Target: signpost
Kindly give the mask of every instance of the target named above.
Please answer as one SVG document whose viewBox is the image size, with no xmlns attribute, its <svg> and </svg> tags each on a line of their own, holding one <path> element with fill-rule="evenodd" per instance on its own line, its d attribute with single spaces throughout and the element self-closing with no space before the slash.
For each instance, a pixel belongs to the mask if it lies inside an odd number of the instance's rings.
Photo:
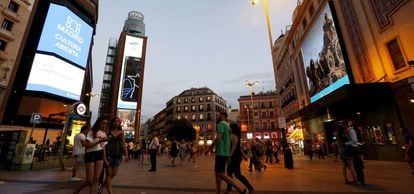
<svg viewBox="0 0 414 194">
<path fill-rule="evenodd" d="M 32 113 L 31 120 L 30 118 L 30 123 L 34 124 L 33 125 L 30 133 L 29 139 L 32 139 L 33 132 L 36 124 L 37 124 L 41 123 L 42 119 L 42 115 L 39 113 Z"/>
</svg>

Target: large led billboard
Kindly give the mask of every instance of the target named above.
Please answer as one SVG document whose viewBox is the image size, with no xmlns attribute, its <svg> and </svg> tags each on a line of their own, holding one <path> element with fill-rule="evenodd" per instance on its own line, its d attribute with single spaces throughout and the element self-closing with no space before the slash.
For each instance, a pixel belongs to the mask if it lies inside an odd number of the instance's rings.
<svg viewBox="0 0 414 194">
<path fill-rule="evenodd" d="M 84 74 L 84 70 L 56 57 L 49 55 L 41 54 L 37 53 L 35 55 L 32 67 L 26 88 L 26 90 L 32 91 L 36 91 L 45 92 L 56 95 L 75 100 L 80 100 L 80 95 L 82 90 Z"/>
<path fill-rule="evenodd" d="M 54 4 L 50 4 L 49 10 L 43 27 L 37 50 L 41 51 L 54 53 L 84 68 L 86 67 L 92 36 L 93 28 L 67 8 L 66 7 Z"/>
<path fill-rule="evenodd" d="M 309 30 L 302 44 L 302 56 L 310 99 L 311 103 L 334 91 L 344 85 L 350 83 L 346 67 L 342 49 L 340 45 L 334 22 L 330 8 L 327 4 Z"/>
<path fill-rule="evenodd" d="M 134 37 L 132 36 L 126 36 L 125 40 L 125 44 L 122 63 L 122 72 L 120 77 L 120 81 L 118 99 L 118 103 L 117 107 L 121 109 L 137 109 L 138 93 L 140 86 L 140 80 L 142 73 L 142 63 L 141 58 L 142 60 L 143 42 L 144 44 L 143 38 Z"/>
</svg>

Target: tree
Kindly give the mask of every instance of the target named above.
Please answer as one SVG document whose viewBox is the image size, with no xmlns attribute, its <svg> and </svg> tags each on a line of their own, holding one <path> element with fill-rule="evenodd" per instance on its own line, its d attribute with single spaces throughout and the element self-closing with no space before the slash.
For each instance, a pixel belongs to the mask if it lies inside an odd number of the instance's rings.
<svg viewBox="0 0 414 194">
<path fill-rule="evenodd" d="M 176 120 L 172 122 L 171 126 L 168 130 L 167 134 L 167 138 L 169 138 L 169 139 L 173 137 L 177 140 L 180 141 L 183 139 L 187 141 L 191 141 L 195 140 L 196 135 L 196 131 L 195 130 L 192 126 L 191 122 L 188 122 L 190 121 L 183 119 L 179 119 L 181 120 Z"/>
</svg>

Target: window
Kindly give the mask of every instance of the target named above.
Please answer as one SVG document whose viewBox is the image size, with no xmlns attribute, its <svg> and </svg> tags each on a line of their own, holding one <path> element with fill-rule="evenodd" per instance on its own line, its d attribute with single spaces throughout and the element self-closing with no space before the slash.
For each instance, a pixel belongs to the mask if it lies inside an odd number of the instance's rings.
<svg viewBox="0 0 414 194">
<path fill-rule="evenodd" d="M 11 1 L 8 7 L 8 11 L 9 10 L 16 13 L 18 12 L 19 6 L 16 2 L 12 1 Z"/>
<path fill-rule="evenodd" d="M 267 116 L 266 112 L 262 112 L 262 118 L 266 118 Z"/>
<path fill-rule="evenodd" d="M 211 97 L 209 95 L 207 98 L 207 101 L 211 101 Z"/>
<path fill-rule="evenodd" d="M 210 111 L 211 109 L 211 105 L 209 104 L 207 104 L 207 111 Z"/>
<path fill-rule="evenodd" d="M 199 120 L 204 120 L 204 115 L 202 114 L 199 115 Z"/>
<path fill-rule="evenodd" d="M 181 112 L 181 107 L 178 106 L 176 110 L 177 112 Z"/>
<path fill-rule="evenodd" d="M 192 121 L 195 121 L 196 119 L 196 115 L 194 113 L 192 116 Z"/>
<path fill-rule="evenodd" d="M 199 111 L 203 111 L 204 110 L 204 106 L 203 105 L 199 105 Z"/>
<path fill-rule="evenodd" d="M 184 117 L 187 121 L 188 119 L 188 115 L 185 115 Z"/>
<path fill-rule="evenodd" d="M 188 103 L 188 99 L 186 97 L 184 100 L 184 103 Z"/>
<path fill-rule="evenodd" d="M 208 121 L 212 120 L 211 113 L 207 113 L 207 119 Z"/>
<path fill-rule="evenodd" d="M 181 103 L 181 99 L 177 99 L 177 103 L 180 104 Z"/>
<path fill-rule="evenodd" d="M 4 19 L 2 24 L 2 28 L 5 29 L 9 31 L 11 31 L 11 30 L 13 26 L 13 22 L 7 19 Z"/>
<path fill-rule="evenodd" d="M 181 119 L 181 115 L 178 115 L 177 118 L 179 121 Z"/>
<path fill-rule="evenodd" d="M 403 55 L 401 50 L 397 39 L 394 39 L 387 44 L 388 51 L 395 69 L 396 70 L 398 70 L 405 67 L 406 65 Z"/>
<path fill-rule="evenodd" d="M 274 116 L 274 112 L 272 111 L 270 111 L 270 117 L 273 118 Z"/>
<path fill-rule="evenodd" d="M 184 109 L 185 112 L 188 112 L 189 109 L 188 106 L 185 106 Z"/>
<path fill-rule="evenodd" d="M 203 97 L 199 97 L 199 102 L 203 102 Z"/>
<path fill-rule="evenodd" d="M 191 111 L 196 111 L 196 106 L 194 105 L 191 106 Z"/>
<path fill-rule="evenodd" d="M 271 124 L 271 128 L 274 129 L 276 128 L 275 124 L 276 123 L 272 121 Z"/>
<path fill-rule="evenodd" d="M 193 97 L 191 100 L 192 103 L 196 102 L 195 98 Z"/>
<path fill-rule="evenodd" d="M 5 50 L 7 43 L 6 41 L 2 40 L 0 40 L 0 50 L 3 51 Z"/>
</svg>

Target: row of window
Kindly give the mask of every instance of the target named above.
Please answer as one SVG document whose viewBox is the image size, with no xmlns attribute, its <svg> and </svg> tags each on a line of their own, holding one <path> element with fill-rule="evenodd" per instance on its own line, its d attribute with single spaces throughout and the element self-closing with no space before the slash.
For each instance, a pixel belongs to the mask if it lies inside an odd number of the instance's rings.
<svg viewBox="0 0 414 194">
<path fill-rule="evenodd" d="M 207 113 L 206 115 L 206 119 L 204 114 L 198 114 L 186 115 L 188 114 L 182 115 L 177 115 L 177 118 L 178 120 L 183 119 L 194 121 L 205 121 L 203 120 L 211 121 L 212 119 L 212 115 L 211 113 Z"/>
<path fill-rule="evenodd" d="M 269 108 L 274 108 L 274 104 L 273 101 L 254 101 L 253 104 L 253 108 L 257 109 L 257 107 L 258 109 L 260 104 L 260 108 L 264 109 Z M 250 102 L 246 102 L 241 104 L 242 107 L 247 108 L 249 107 Z"/>
<path fill-rule="evenodd" d="M 191 112 L 202 111 L 206 110 L 207 111 L 211 111 L 211 105 L 209 104 L 207 104 L 206 108 L 204 104 L 199 104 L 201 105 L 196 106 L 198 105 L 186 106 L 177 106 L 176 108 L 176 112 L 180 113 L 181 112 L 187 112 L 191 111 Z"/>
<path fill-rule="evenodd" d="M 259 122 L 255 122 L 254 127 L 256 131 L 264 130 L 275 129 L 276 129 L 276 126 L 274 121 L 270 121 L 272 122 L 262 122 L 262 124 L 260 128 Z"/>
<path fill-rule="evenodd" d="M 268 111 L 270 112 L 264 111 L 262 111 L 261 114 L 261 118 L 275 118 L 275 115 L 273 111 Z M 250 112 L 248 113 L 248 111 L 247 110 L 242 113 L 244 114 L 243 117 L 246 118 L 247 118 L 247 114 L 248 114 L 252 114 Z M 259 112 L 258 111 L 254 111 L 254 116 L 257 117 L 259 116 Z"/>
<path fill-rule="evenodd" d="M 177 100 L 177 104 L 185 103 L 189 103 L 189 99 L 190 98 L 186 98 L 182 99 L 178 98 Z M 198 97 L 198 102 L 204 102 L 204 98 L 205 97 Z M 193 96 L 190 100 L 191 100 L 191 103 L 195 103 L 196 102 L 196 98 L 194 97 Z M 207 96 L 205 99 L 207 100 L 205 101 L 211 101 L 211 96 Z"/>
</svg>

